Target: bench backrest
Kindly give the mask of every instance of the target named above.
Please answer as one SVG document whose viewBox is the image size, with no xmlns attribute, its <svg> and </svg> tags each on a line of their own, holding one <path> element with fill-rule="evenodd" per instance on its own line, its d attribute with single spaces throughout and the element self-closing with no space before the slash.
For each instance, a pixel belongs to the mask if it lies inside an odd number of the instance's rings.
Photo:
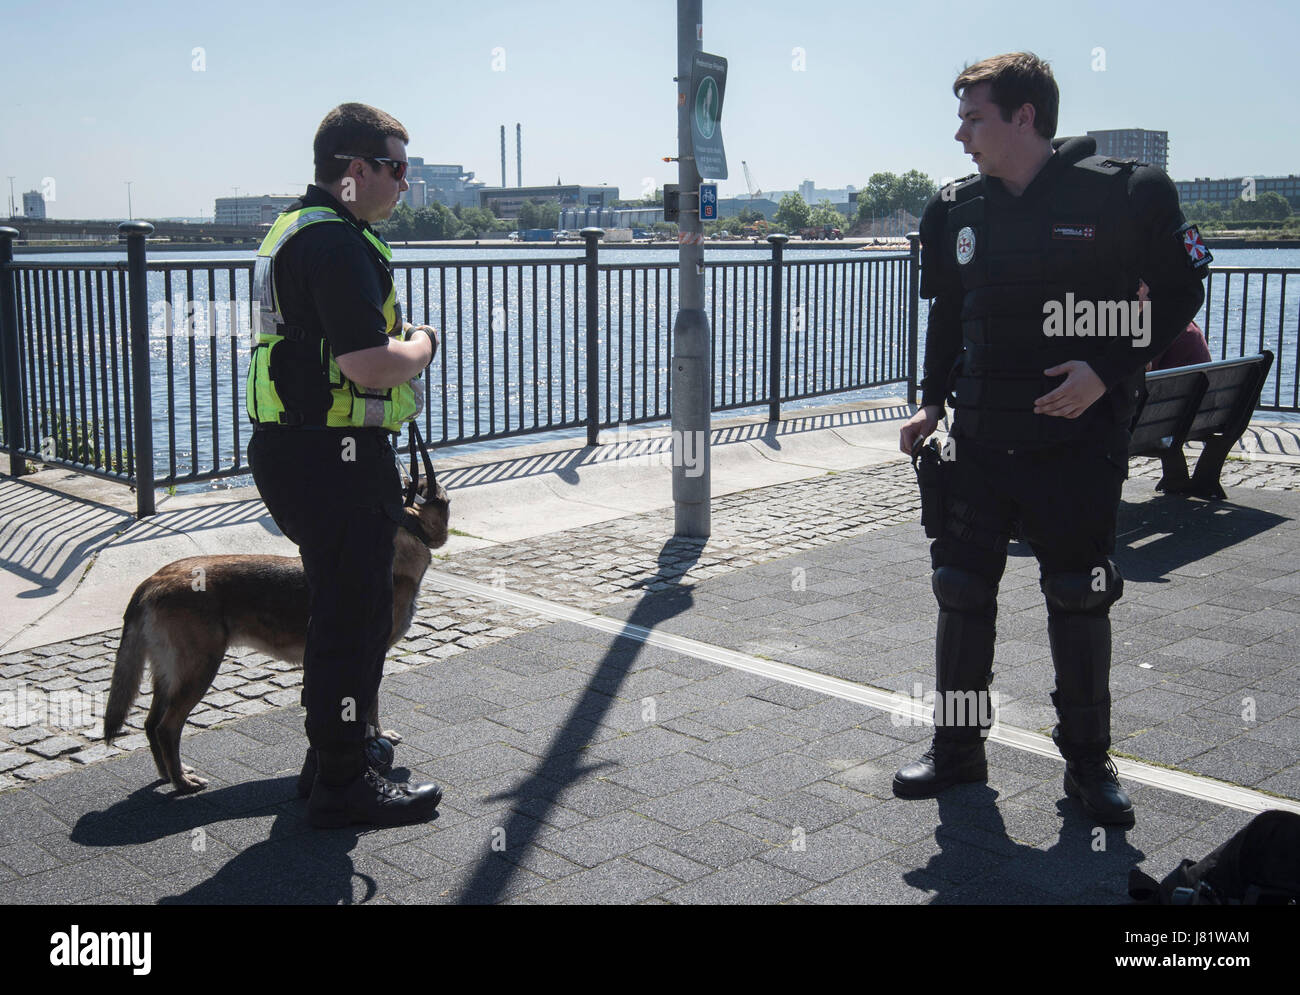
<svg viewBox="0 0 1300 995">
<path fill-rule="evenodd" d="M 1148 373 L 1145 378 L 1146 396 L 1134 419 L 1129 455 L 1155 453 L 1193 441 L 1231 433 L 1240 435 L 1248 424 L 1273 361 L 1273 353 L 1266 351 L 1258 355 Z"/>
</svg>

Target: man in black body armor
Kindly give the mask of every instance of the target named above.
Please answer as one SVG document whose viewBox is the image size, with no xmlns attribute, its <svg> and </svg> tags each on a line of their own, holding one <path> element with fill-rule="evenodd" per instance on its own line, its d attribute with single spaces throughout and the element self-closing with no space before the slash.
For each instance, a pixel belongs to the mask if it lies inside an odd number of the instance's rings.
<svg viewBox="0 0 1300 995">
<path fill-rule="evenodd" d="M 1038 557 L 1056 679 L 1054 740 L 1066 760 L 1065 790 L 1102 824 L 1133 825 L 1133 808 L 1110 758 L 1110 607 L 1122 594 L 1122 579 L 1111 558 L 1122 483 L 1127 476 L 1128 431 L 1145 364 L 1168 346 L 1200 308 L 1209 256 L 1195 228 L 1185 223 L 1172 182 L 1158 168 L 1097 157 L 1090 137 L 1054 141 L 1059 96 L 1050 68 L 1031 53 L 1011 53 L 966 68 L 954 82 L 961 124 L 955 136 L 980 172 L 945 187 L 927 206 L 921 224 L 921 296 L 931 298 L 920 409 L 901 429 L 900 447 L 909 454 L 935 431 L 950 393 L 955 394 L 955 420 L 942 465 L 944 504 L 931 554 L 938 605 L 935 735 L 931 750 L 896 773 L 893 790 L 901 797 L 929 797 L 956 783 L 986 779 L 984 744 L 992 716 L 986 702 L 994 657 L 996 596 L 1014 523 Z M 1141 278 L 1150 286 L 1149 314 L 1132 307 Z"/>
</svg>

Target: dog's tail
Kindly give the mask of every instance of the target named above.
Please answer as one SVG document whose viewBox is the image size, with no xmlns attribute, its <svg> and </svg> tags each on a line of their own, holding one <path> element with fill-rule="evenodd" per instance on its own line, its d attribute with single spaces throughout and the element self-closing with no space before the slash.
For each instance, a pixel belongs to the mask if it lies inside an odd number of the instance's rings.
<svg viewBox="0 0 1300 995">
<path fill-rule="evenodd" d="M 145 664 L 145 636 L 144 632 L 145 610 L 142 584 L 133 595 L 123 619 L 123 631 L 117 654 L 104 721 L 104 739 L 107 744 L 120 732 L 128 714 L 138 695 Z"/>
</svg>

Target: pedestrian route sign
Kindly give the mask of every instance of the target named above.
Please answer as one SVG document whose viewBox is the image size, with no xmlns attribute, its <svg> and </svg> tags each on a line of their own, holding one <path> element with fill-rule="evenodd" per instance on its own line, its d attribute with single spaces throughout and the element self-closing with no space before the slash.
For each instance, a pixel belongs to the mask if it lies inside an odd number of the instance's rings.
<svg viewBox="0 0 1300 995">
<path fill-rule="evenodd" d="M 702 184 L 699 188 L 699 216 L 702 221 L 717 219 L 717 184 Z"/>
<path fill-rule="evenodd" d="M 714 179 L 728 179 L 728 173 L 720 126 L 727 71 L 727 60 L 722 57 L 696 51 L 693 55 L 690 88 L 691 109 L 689 114 L 692 150 L 699 176 Z"/>
</svg>

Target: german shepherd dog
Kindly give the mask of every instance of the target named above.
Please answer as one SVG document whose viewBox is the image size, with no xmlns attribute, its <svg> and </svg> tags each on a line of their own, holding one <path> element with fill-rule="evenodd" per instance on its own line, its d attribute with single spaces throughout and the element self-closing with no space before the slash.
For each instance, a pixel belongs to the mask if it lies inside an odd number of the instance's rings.
<svg viewBox="0 0 1300 995">
<path fill-rule="evenodd" d="M 126 610 L 104 723 L 104 740 L 109 743 L 118 735 L 138 694 L 146 658 L 152 667 L 153 701 L 144 726 L 160 778 L 170 781 L 179 795 L 199 790 L 208 783 L 180 760 L 179 747 L 184 722 L 210 686 L 230 645 L 249 646 L 274 658 L 301 666 L 309 617 L 310 597 L 301 558 L 266 555 L 214 555 L 184 558 L 163 567 L 137 587 Z M 401 639 L 412 623 L 421 581 L 431 561 L 431 550 L 446 544 L 450 501 L 443 487 L 434 480 L 432 495 L 426 495 L 428 475 L 408 489 L 408 504 L 395 537 L 393 626 L 388 643 L 389 649 Z M 377 700 L 367 719 L 378 731 Z"/>
</svg>

